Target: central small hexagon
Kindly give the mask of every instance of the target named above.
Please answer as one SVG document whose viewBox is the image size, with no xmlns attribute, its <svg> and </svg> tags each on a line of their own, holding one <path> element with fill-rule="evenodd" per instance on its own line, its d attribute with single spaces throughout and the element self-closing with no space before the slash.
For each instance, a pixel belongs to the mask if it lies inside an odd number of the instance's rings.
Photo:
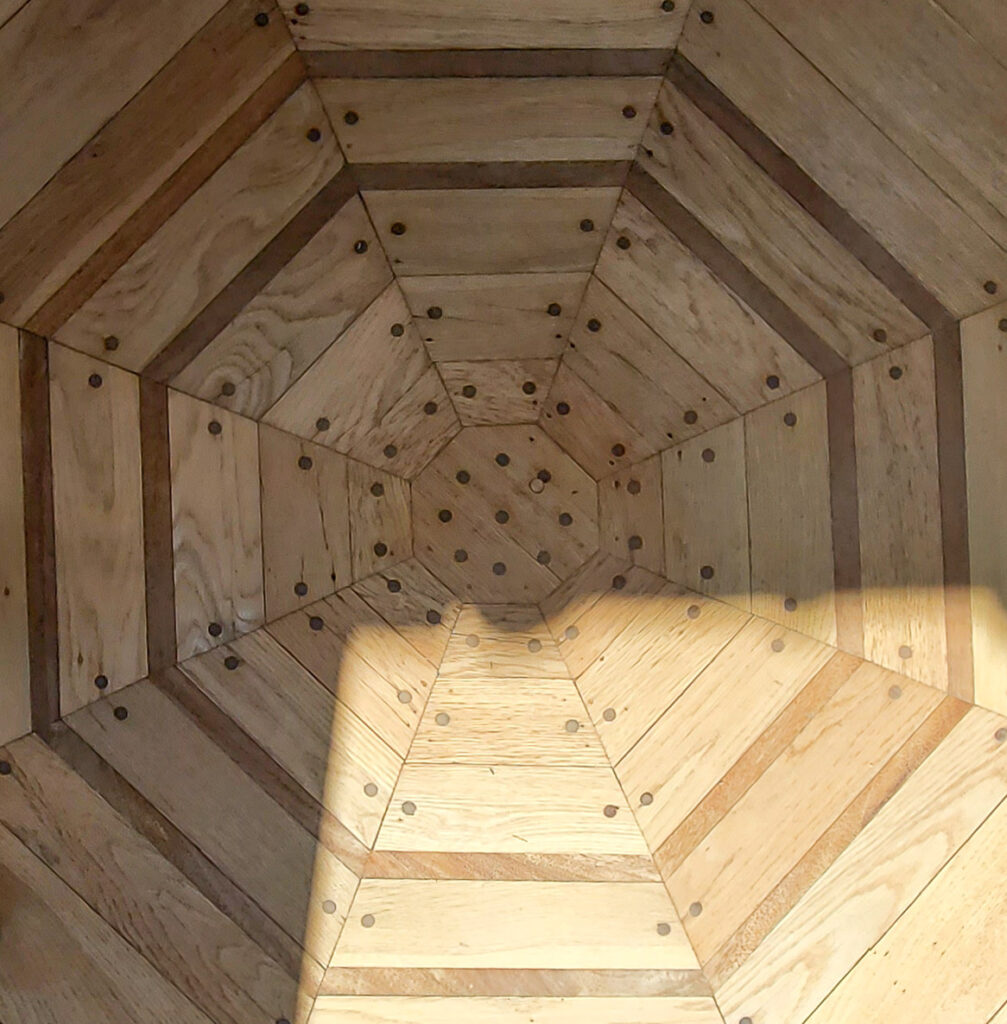
<svg viewBox="0 0 1007 1024">
<path fill-rule="evenodd" d="M 461 431 L 413 481 L 413 522 L 416 557 L 463 600 L 481 603 L 520 603 L 541 601 L 598 550 L 597 487 L 593 479 L 538 427 L 529 425 L 467 427 Z"/>
</svg>

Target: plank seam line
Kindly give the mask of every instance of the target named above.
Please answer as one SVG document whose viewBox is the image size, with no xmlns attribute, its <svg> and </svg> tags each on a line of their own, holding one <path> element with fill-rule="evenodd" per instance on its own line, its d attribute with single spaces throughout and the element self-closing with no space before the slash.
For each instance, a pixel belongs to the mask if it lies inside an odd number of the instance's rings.
<svg viewBox="0 0 1007 1024">
<path fill-rule="evenodd" d="M 423 191 L 492 189 L 607 188 L 620 187 L 633 161 L 626 159 L 618 160 L 542 161 L 486 161 L 416 162 L 350 163 L 362 191 L 377 192 L 395 190 Z"/>
</svg>

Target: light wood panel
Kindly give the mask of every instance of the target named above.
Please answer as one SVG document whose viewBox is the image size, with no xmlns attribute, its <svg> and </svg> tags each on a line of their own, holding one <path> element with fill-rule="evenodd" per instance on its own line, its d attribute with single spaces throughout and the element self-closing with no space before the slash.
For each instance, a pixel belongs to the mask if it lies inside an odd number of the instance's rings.
<svg viewBox="0 0 1007 1024">
<path fill-rule="evenodd" d="M 497 424 L 532 423 L 536 421 L 558 367 L 558 360 L 534 359 L 536 360 L 443 362 L 438 367 L 448 393 L 463 426 Z"/>
<path fill-rule="evenodd" d="M 169 417 L 177 643 L 180 660 L 260 626 L 264 619 L 260 487 L 257 426 L 254 422 L 175 392 L 169 392 Z"/>
<path fill-rule="evenodd" d="M 347 464 L 349 500 L 351 565 L 353 580 L 359 580 L 396 564 L 412 554 L 411 492 L 408 483 L 393 475 L 351 460 Z"/>
<path fill-rule="evenodd" d="M 440 667 L 440 679 L 452 679 L 488 675 L 498 678 L 570 678 L 566 666 L 537 609 L 526 606 L 485 606 L 467 605 L 462 608 Z"/>
<path fill-rule="evenodd" d="M 835 646 L 836 631 L 826 385 L 821 383 L 749 414 L 745 419 L 745 466 L 748 492 L 752 605 L 752 612 Z"/>
<path fill-rule="evenodd" d="M 664 573 L 663 492 L 660 456 L 656 455 L 643 462 L 623 468 L 599 483 L 599 515 L 600 543 L 603 548 L 659 574 Z"/>
<path fill-rule="evenodd" d="M 60 661 L 60 705 L 64 714 L 141 678 L 147 671 L 145 588 L 138 379 L 133 375 L 54 344 L 50 348 L 50 396 Z"/>
<path fill-rule="evenodd" d="M 620 191 L 613 188 L 563 188 L 531 189 L 513 188 L 504 190 L 488 189 L 417 191 L 364 191 L 364 199 L 395 272 L 402 275 L 499 274 L 509 272 L 587 271 L 593 267 Z M 582 231 L 581 222 L 590 221 L 595 229 Z M 392 231 L 393 225 L 402 225 L 404 232 Z"/>
<path fill-rule="evenodd" d="M 882 358 L 855 368 L 853 379 L 861 553 L 865 655 L 869 660 L 944 689 L 948 678 L 943 584 L 944 580 L 937 453 L 937 429 L 934 390 L 933 346 L 929 337 Z"/>
<path fill-rule="evenodd" d="M 309 85 L 298 90 L 160 229 L 131 256 L 57 332 L 58 339 L 75 348 L 98 354 L 127 369 L 140 370 L 221 291 L 305 204 L 339 168 L 342 160 L 332 134 L 326 130 L 317 144 L 305 138 L 311 127 L 324 126 L 324 113 Z M 108 350 L 104 340 L 112 335 L 119 340 L 116 349 Z"/>
</svg>

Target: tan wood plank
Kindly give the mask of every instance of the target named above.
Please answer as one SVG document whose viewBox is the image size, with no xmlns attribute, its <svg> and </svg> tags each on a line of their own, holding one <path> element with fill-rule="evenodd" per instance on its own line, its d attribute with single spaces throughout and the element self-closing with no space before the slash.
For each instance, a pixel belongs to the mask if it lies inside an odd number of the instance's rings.
<svg viewBox="0 0 1007 1024">
<path fill-rule="evenodd" d="M 748 491 L 752 612 L 829 644 L 836 645 L 836 617 L 826 398 L 826 385 L 821 383 L 749 414 L 745 419 L 745 464 Z"/>
<path fill-rule="evenodd" d="M 747 493 L 744 421 L 737 419 L 662 453 L 665 573 L 672 580 L 711 597 L 716 597 L 746 611 L 751 609 L 750 589 L 749 516 Z"/>
<path fill-rule="evenodd" d="M 216 908 L 174 866 L 164 859 L 37 738 L 29 737 L 7 749 L 5 755 L 15 766 L 11 784 L 0 787 L 0 822 L 13 833 L 189 999 L 217 1021 L 238 1024 L 256 1016 L 269 1017 L 294 1006 L 298 984 L 259 948 L 233 923 Z M 171 914 L 158 911 L 170 902 Z"/>
<path fill-rule="evenodd" d="M 567 628 L 599 601 L 601 597 L 610 591 L 611 581 L 616 574 L 623 573 L 632 568 L 628 558 L 620 558 L 600 549 L 539 605 L 551 634 L 558 639 L 563 636 Z"/>
<path fill-rule="evenodd" d="M 452 679 L 473 677 L 510 678 L 570 679 L 569 672 L 537 609 L 532 607 L 499 605 L 493 606 L 464 605 L 461 610 L 442 662 L 438 679 Z"/>
<path fill-rule="evenodd" d="M 932 343 L 928 337 L 887 356 L 855 368 L 853 377 L 864 626 L 864 649 L 867 659 L 940 688 L 947 688 L 948 673 L 943 583 L 944 576 L 937 452 L 937 434 Z"/>
<path fill-rule="evenodd" d="M 401 285 L 410 309 L 419 327 L 433 361 L 470 361 L 482 359 L 537 359 L 560 355 L 587 282 L 585 273 L 524 274 L 513 273 L 500 275 L 429 276 L 403 279 Z M 438 316 L 430 317 L 430 310 L 440 311 Z"/>
<path fill-rule="evenodd" d="M 349 584 L 352 578 L 350 550 L 349 505 L 346 459 L 334 452 L 260 424 L 259 433 L 265 617 L 270 621 Z"/>
<path fill-rule="evenodd" d="M 19 340 L 17 331 L 4 325 L 0 327 L 0 723 L 0 742 L 7 742 L 31 730 L 31 711 L 28 642 L 28 623 L 24 492 L 21 437 L 21 400 L 19 380 Z"/>
<path fill-rule="evenodd" d="M 364 578 L 375 572 L 384 571 L 412 554 L 411 494 L 408 483 L 393 475 L 351 460 L 347 466 L 349 499 L 351 564 L 354 581 Z"/>
<path fill-rule="evenodd" d="M 493 189 L 414 191 L 370 191 L 362 194 L 394 271 L 400 275 L 491 274 L 514 272 L 585 271 L 592 268 L 619 195 L 618 188 L 564 188 L 530 189 L 515 188 L 502 191 Z M 580 223 L 590 220 L 595 230 L 583 231 Z M 391 226 L 402 225 L 406 231 L 396 234 Z"/>
<path fill-rule="evenodd" d="M 537 360 L 441 362 L 438 368 L 452 402 L 463 426 L 494 424 L 532 423 L 536 421 L 558 367 L 558 360 L 535 359 Z"/>
<path fill-rule="evenodd" d="M 74 347 L 137 371 L 149 362 L 217 295 L 336 172 L 342 160 L 333 136 L 326 131 L 318 144 L 305 137 L 310 127 L 324 124 L 324 112 L 307 84 L 291 96 L 277 111 L 57 332 L 58 339 Z M 112 335 L 119 340 L 116 349 L 108 350 L 104 340 Z"/>
<path fill-rule="evenodd" d="M 354 196 L 338 212 L 206 348 L 171 380 L 173 387 L 254 418 L 263 416 L 389 283 L 391 274 L 360 199 Z M 359 242 L 367 244 L 363 254 L 355 250 Z"/>
<path fill-rule="evenodd" d="M 599 483 L 599 517 L 600 543 L 602 548 L 658 574 L 664 573 L 663 499 L 660 456 L 656 455 L 641 463 L 625 467 Z"/>
<path fill-rule="evenodd" d="M 363 879 L 331 965 L 335 966 L 623 968 L 692 968 L 697 964 L 663 886 L 658 883 L 614 883 L 387 880 Z M 424 921 L 439 921 L 420 946 L 408 939 Z M 657 923 L 668 923 L 667 935 L 658 934 Z M 490 934 L 485 927 L 488 919 L 499 923 Z M 371 928 L 363 925 L 367 915 L 374 919 Z"/>
<path fill-rule="evenodd" d="M 50 395 L 59 631 L 61 709 L 65 714 L 101 697 L 103 690 L 118 689 L 147 674 L 145 589 L 138 379 L 133 375 L 54 344 L 50 348 Z"/>
<path fill-rule="evenodd" d="M 996 7 L 985 0 L 940 0 L 938 7 L 955 21 L 987 49 L 991 56 L 1002 64 L 1007 60 L 1007 34 L 1003 21 L 997 17 Z"/>
</svg>

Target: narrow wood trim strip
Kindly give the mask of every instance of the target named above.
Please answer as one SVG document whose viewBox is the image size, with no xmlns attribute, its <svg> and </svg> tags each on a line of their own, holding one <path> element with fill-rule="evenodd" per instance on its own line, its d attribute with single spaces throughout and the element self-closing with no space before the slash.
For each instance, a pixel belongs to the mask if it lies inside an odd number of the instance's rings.
<svg viewBox="0 0 1007 1024">
<path fill-rule="evenodd" d="M 763 940 L 835 861 L 968 712 L 969 704 L 947 696 L 880 770 L 799 862 L 773 890 L 723 946 L 702 966 L 714 989 L 720 987 L 751 955 Z"/>
<path fill-rule="evenodd" d="M 826 380 L 829 469 L 835 603 L 837 629 L 836 646 L 859 657 L 863 657 L 864 645 L 859 510 L 852 371 L 848 369 Z"/>
<path fill-rule="evenodd" d="M 177 868 L 207 899 L 239 927 L 269 956 L 296 981 L 300 980 L 303 952 L 297 943 L 277 926 L 264 911 L 225 875 L 181 832 L 105 761 L 76 733 L 63 722 L 55 725 L 46 739 L 50 747 L 167 860 Z"/>
<path fill-rule="evenodd" d="M 247 774 L 250 778 L 308 832 L 317 838 L 356 875 L 360 875 L 369 852 L 366 846 L 335 818 L 176 666 L 154 674 L 150 678 L 159 690 L 180 706 L 203 732 Z"/>
<path fill-rule="evenodd" d="M 19 372 L 26 573 L 31 724 L 33 730 L 45 737 L 50 726 L 60 718 L 57 587 L 56 578 L 52 459 L 51 455 L 48 347 L 46 340 L 22 330 L 19 334 Z"/>
<path fill-rule="evenodd" d="M 500 162 L 356 164 L 354 170 L 361 190 L 372 191 L 409 189 L 414 190 L 498 188 L 577 188 L 622 187 L 630 167 L 630 161 L 542 161 L 538 162 Z"/>
<path fill-rule="evenodd" d="M 356 192 L 356 183 L 350 168 L 344 165 L 219 294 L 213 298 L 179 334 L 147 364 L 143 371 L 144 375 L 166 384 L 184 369 L 290 261 Z"/>
<path fill-rule="evenodd" d="M 177 659 L 175 608 L 168 407 L 167 388 L 152 381 L 140 377 L 140 418 L 147 637 L 148 671 L 155 672 L 173 665 Z"/>
<path fill-rule="evenodd" d="M 410 851 L 373 851 L 365 863 L 363 877 L 389 879 L 427 879 L 537 881 L 660 881 L 651 858 L 646 856 L 615 855 L 471 853 Z"/>
<path fill-rule="evenodd" d="M 651 76 L 664 74 L 671 53 L 670 49 L 460 49 L 456 50 L 309 50 L 302 53 L 309 77 L 354 78 L 532 77 Z"/>
<path fill-rule="evenodd" d="M 707 228 L 639 165 L 634 164 L 629 173 L 626 188 L 647 208 L 725 285 L 745 302 L 824 378 L 842 372 L 846 367 L 845 362 L 822 338 L 805 323 L 740 260 L 723 245 Z"/>
<path fill-rule="evenodd" d="M 952 318 L 951 313 L 861 225 L 811 178 L 799 165 L 767 136 L 707 78 L 679 52 L 672 58 L 666 77 L 714 122 L 785 191 L 789 194 L 899 300 L 932 330 Z"/>
<path fill-rule="evenodd" d="M 319 992 L 319 996 L 477 996 L 500 997 L 533 996 L 572 998 L 582 996 L 647 997 L 708 997 L 712 995 L 709 983 L 700 970 L 671 969 L 611 970 L 551 969 L 330 967 L 325 973 Z"/>
<path fill-rule="evenodd" d="M 305 80 L 303 64 L 294 52 L 263 84 L 122 226 L 28 321 L 28 326 L 39 334 L 52 335 L 177 211 L 276 110 Z"/>
<path fill-rule="evenodd" d="M 933 331 L 938 464 L 944 573 L 945 614 L 949 694 L 971 703 L 974 699 L 974 668 L 972 638 L 971 583 L 966 476 L 963 378 L 960 324 L 949 322 Z"/>
</svg>

